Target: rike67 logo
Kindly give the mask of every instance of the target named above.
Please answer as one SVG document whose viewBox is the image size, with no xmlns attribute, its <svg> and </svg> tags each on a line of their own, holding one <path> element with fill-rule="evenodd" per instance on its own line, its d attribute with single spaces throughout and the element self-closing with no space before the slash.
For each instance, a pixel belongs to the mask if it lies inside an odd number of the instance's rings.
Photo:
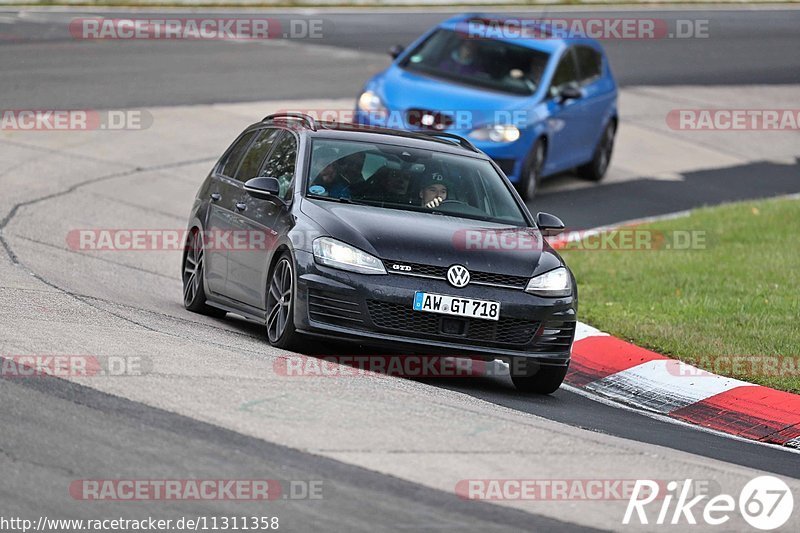
<svg viewBox="0 0 800 533">
<path fill-rule="evenodd" d="M 661 484 L 650 480 L 637 480 L 630 498 L 622 521 L 625 525 L 633 523 L 647 524 L 652 523 L 658 525 L 669 524 L 673 525 L 682 524 L 694 525 L 700 523 L 715 526 L 725 525 L 734 516 L 737 510 L 748 524 L 754 528 L 765 531 L 777 529 L 786 523 L 791 516 L 793 508 L 793 496 L 790 488 L 785 482 L 775 476 L 760 476 L 749 481 L 739 494 L 738 501 L 732 496 L 727 494 L 720 494 L 713 496 L 707 494 L 691 495 L 692 479 L 686 479 L 682 485 L 675 481 L 667 483 L 665 493 L 660 493 Z M 645 507 L 652 503 L 656 503 L 649 510 L 658 512 L 655 517 L 651 511 L 650 515 Z"/>
</svg>

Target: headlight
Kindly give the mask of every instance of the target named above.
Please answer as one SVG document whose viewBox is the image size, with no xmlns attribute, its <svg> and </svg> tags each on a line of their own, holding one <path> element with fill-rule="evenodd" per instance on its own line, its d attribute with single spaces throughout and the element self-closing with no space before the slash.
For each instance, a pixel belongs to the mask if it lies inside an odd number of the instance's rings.
<svg viewBox="0 0 800 533">
<path fill-rule="evenodd" d="M 470 132 L 469 136 L 477 140 L 499 142 L 514 142 L 520 138 L 520 132 L 518 128 L 512 125 L 505 125 L 499 124 L 492 126 L 488 126 L 476 129 Z"/>
<path fill-rule="evenodd" d="M 379 259 L 365 252 L 347 244 L 329 237 L 321 237 L 313 240 L 313 254 L 316 261 L 321 264 L 335 268 L 365 274 L 386 274 L 386 270 Z"/>
<path fill-rule="evenodd" d="M 560 297 L 569 296 L 572 292 L 570 276 L 566 268 L 560 267 L 535 277 L 530 280 L 525 290 L 530 293 L 540 296 L 549 297 Z"/>
<path fill-rule="evenodd" d="M 371 116 L 376 116 L 380 118 L 386 116 L 387 111 L 380 98 L 372 91 L 365 91 L 360 96 L 357 104 L 360 111 L 364 112 Z"/>
</svg>

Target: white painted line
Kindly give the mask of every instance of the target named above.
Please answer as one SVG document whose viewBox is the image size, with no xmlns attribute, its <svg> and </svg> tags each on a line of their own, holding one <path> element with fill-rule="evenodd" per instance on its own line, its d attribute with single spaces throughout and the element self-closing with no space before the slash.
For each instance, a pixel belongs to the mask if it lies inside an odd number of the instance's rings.
<svg viewBox="0 0 800 533">
<path fill-rule="evenodd" d="M 660 359 L 646 362 L 588 384 L 586 388 L 604 396 L 611 398 L 652 411 L 666 414 L 677 409 L 693 404 L 730 389 L 742 386 L 755 386 L 754 384 L 705 372 L 677 361 Z"/>
<path fill-rule="evenodd" d="M 609 334 L 601 331 L 589 325 L 582 322 L 577 322 L 576 331 L 574 341 L 576 342 L 584 339 L 589 337 L 602 336 L 609 336 Z"/>
</svg>

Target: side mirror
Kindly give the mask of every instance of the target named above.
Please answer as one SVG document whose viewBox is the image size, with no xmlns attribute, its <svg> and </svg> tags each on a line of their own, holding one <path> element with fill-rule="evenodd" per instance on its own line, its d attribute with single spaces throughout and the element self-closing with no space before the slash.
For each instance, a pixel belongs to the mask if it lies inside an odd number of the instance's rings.
<svg viewBox="0 0 800 533">
<path fill-rule="evenodd" d="M 569 100 L 575 100 L 580 99 L 583 95 L 582 91 L 577 87 L 571 85 L 567 85 L 559 89 L 558 96 L 559 100 L 562 102 Z"/>
<path fill-rule="evenodd" d="M 398 44 L 394 45 L 389 49 L 389 53 L 392 58 L 395 59 L 401 54 L 403 53 L 404 49 L 405 48 L 401 45 Z"/>
<path fill-rule="evenodd" d="M 538 212 L 536 219 L 536 223 L 542 234 L 546 237 L 555 236 L 561 233 L 565 228 L 564 223 L 557 217 L 551 214 L 544 212 Z"/>
<path fill-rule="evenodd" d="M 247 193 L 256 198 L 268 200 L 274 198 L 279 194 L 280 188 L 278 180 L 273 177 L 257 177 L 249 180 L 245 183 L 244 188 Z"/>
</svg>

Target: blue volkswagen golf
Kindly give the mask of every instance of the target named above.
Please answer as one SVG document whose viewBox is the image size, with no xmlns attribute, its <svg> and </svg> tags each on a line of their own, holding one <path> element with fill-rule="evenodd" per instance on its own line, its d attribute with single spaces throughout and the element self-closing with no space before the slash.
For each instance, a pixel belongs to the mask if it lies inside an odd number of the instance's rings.
<svg viewBox="0 0 800 533">
<path fill-rule="evenodd" d="M 467 138 L 494 160 L 527 201 L 534 197 L 542 178 L 572 169 L 587 180 L 600 181 L 609 165 L 618 124 L 617 89 L 606 55 L 597 40 L 548 30 L 545 23 L 533 27 L 515 19 L 470 15 L 461 15 L 443 22 L 419 38 L 406 49 L 396 45 L 391 51 L 394 60 L 389 68 L 369 79 L 357 101 L 354 121 L 360 124 L 412 130 L 439 130 L 457 134 Z"/>
</svg>

